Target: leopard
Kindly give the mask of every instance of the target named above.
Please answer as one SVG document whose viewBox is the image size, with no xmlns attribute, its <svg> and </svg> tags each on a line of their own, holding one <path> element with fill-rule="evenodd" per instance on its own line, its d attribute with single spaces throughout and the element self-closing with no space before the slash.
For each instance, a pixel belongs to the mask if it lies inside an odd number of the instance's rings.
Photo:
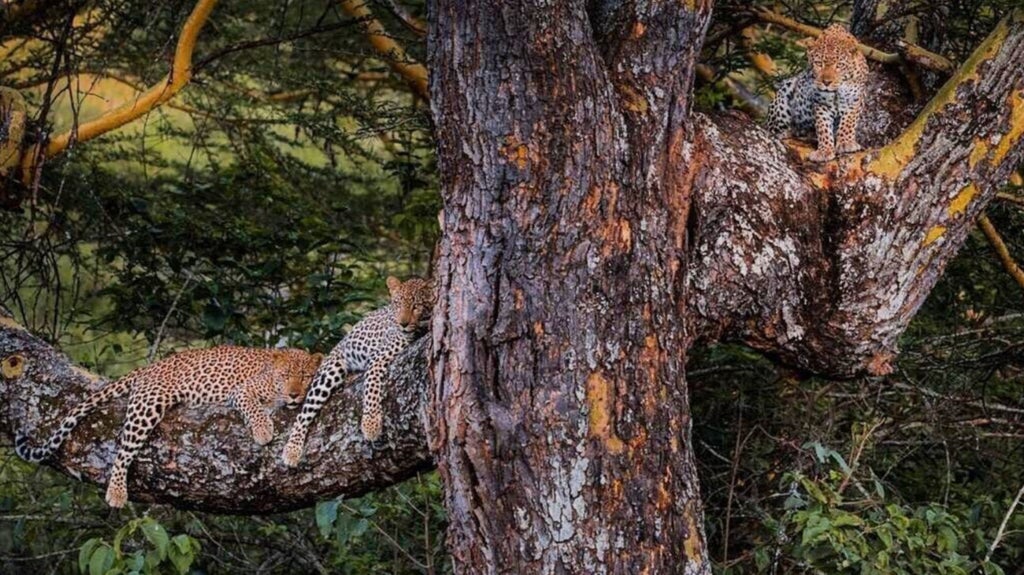
<svg viewBox="0 0 1024 575">
<path fill-rule="evenodd" d="M 185 350 L 132 371 L 97 391 L 71 409 L 45 445 L 29 448 L 27 436 L 19 434 L 16 440 L 16 454 L 29 462 L 40 462 L 51 458 L 85 417 L 100 407 L 119 397 L 128 396 L 128 405 L 118 442 L 118 449 L 109 478 L 105 499 L 111 508 L 122 508 L 128 501 L 127 477 L 130 466 L 154 429 L 170 409 L 178 404 L 197 405 L 232 402 L 241 413 L 256 443 L 262 446 L 272 441 L 274 435 L 273 424 L 265 408 L 280 404 L 295 408 L 302 402 L 310 382 L 323 359 L 323 355 L 293 348 L 252 348 L 221 344 L 212 348 Z"/>
<path fill-rule="evenodd" d="M 817 148 L 807 156 L 811 162 L 825 162 L 835 159 L 837 154 L 852 153 L 863 149 L 857 140 L 857 128 L 863 105 L 865 86 L 869 71 L 866 58 L 860 51 L 858 40 L 841 25 L 832 23 L 818 38 L 809 42 L 807 56 L 810 66 L 799 74 L 782 82 L 768 113 L 767 128 L 780 138 L 787 133 L 797 137 L 817 136 Z"/>
<path fill-rule="evenodd" d="M 349 374 L 365 371 L 365 378 L 360 425 L 361 434 L 372 443 L 379 438 L 383 429 L 383 412 L 382 405 L 390 364 L 398 354 L 412 343 L 428 324 L 433 309 L 434 293 L 430 280 L 415 277 L 402 281 L 391 275 L 386 281 L 391 303 L 368 314 L 357 323 L 326 357 L 315 375 L 299 414 L 294 423 L 282 454 L 283 463 L 289 467 L 295 467 L 301 459 L 310 426 L 334 390 L 345 382 Z"/>
</svg>

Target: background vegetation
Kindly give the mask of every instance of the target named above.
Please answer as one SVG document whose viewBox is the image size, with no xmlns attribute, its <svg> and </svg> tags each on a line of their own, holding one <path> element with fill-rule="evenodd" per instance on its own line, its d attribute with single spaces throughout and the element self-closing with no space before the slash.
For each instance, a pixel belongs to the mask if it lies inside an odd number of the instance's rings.
<svg viewBox="0 0 1024 575">
<path fill-rule="evenodd" d="M 138 121 L 49 160 L 31 183 L 7 174 L 0 196 L 0 301 L 23 323 L 96 372 L 113 377 L 177 349 L 232 341 L 248 345 L 292 345 L 326 352 L 360 316 L 383 300 L 385 275 L 427 274 L 437 228 L 438 197 L 428 107 L 368 44 L 359 21 L 346 14 L 341 1 L 219 3 L 199 39 L 192 83 L 178 96 Z M 974 234 L 905 337 L 898 371 L 890 377 L 834 382 L 788 371 L 745 349 L 724 345 L 703 351 L 690 362 L 695 429 L 710 542 L 718 573 L 1024 573 L 1024 510 L 1006 515 L 1024 480 L 1024 294 L 981 232 Z M 194 572 L 199 573 L 447 573 L 439 481 L 432 473 L 362 499 L 326 501 L 309 510 L 267 517 L 228 517 L 137 504 L 115 514 L 106 508 L 97 488 L 18 460 L 7 446 L 0 449 L 0 573 Z M 18 89 L 28 101 L 30 133 L 40 142 L 131 100 L 166 74 L 179 30 L 194 5 L 191 1 L 79 0 L 0 30 L 0 85 Z M 772 81 L 751 65 L 753 54 L 771 55 L 781 76 L 802 66 L 799 36 L 779 26 L 763 26 L 749 11 L 721 2 L 709 40 L 699 101 L 704 108 L 754 107 L 768 97 Z M 957 62 L 982 38 L 1012 1 L 903 2 L 921 43 Z M 379 0 L 368 5 L 413 58 L 422 61 L 424 42 L 415 22 L 426 14 L 422 3 Z M 1024 193 L 1018 180 L 988 212 L 1013 254 L 1024 254 Z M 848 2 L 795 2 L 767 6 L 814 26 L 849 17 Z"/>
</svg>

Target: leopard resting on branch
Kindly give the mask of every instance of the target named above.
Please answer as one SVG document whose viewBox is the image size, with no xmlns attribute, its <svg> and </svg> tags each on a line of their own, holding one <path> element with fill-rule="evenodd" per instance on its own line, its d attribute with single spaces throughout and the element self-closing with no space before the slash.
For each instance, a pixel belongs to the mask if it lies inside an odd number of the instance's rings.
<svg viewBox="0 0 1024 575">
<path fill-rule="evenodd" d="M 404 282 L 389 276 L 387 282 L 391 300 L 390 304 L 372 312 L 357 323 L 326 357 L 314 377 L 299 415 L 294 423 L 282 457 L 284 463 L 291 467 L 297 465 L 302 455 L 310 425 L 333 391 L 344 383 L 349 373 L 366 371 L 361 427 L 363 435 L 372 442 L 380 436 L 383 425 L 382 399 L 391 361 L 415 339 L 416 333 L 427 325 L 433 308 L 433 288 L 429 280 L 414 277 Z"/>
<path fill-rule="evenodd" d="M 233 401 L 236 408 L 242 413 L 258 444 L 265 445 L 274 437 L 273 424 L 264 407 L 279 401 L 290 406 L 298 406 L 323 356 L 296 349 L 273 349 L 249 348 L 225 345 L 207 349 L 187 350 L 131 372 L 96 392 L 72 409 L 43 447 L 28 447 L 26 438 L 20 435 L 16 442 L 16 451 L 25 461 L 38 462 L 52 457 L 79 423 L 90 413 L 115 398 L 128 395 L 128 406 L 120 434 L 118 450 L 108 484 L 106 500 L 111 507 L 123 507 L 128 498 L 127 475 L 129 467 L 153 430 L 171 407 L 183 403 L 195 405 Z"/>
</svg>

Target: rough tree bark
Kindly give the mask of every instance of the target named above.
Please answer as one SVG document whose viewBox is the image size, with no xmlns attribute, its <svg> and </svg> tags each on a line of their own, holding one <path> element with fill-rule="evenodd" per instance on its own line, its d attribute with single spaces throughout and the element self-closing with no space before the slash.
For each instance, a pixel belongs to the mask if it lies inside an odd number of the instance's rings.
<svg viewBox="0 0 1024 575">
<path fill-rule="evenodd" d="M 692 147 L 687 119 L 694 67 L 710 12 L 710 4 L 661 3 L 601 7 L 599 30 L 593 28 L 584 2 L 471 3 L 455 0 L 434 2 L 428 45 L 433 74 L 431 98 L 444 186 L 443 237 L 438 265 L 439 299 L 434 318 L 431 440 L 445 485 L 450 525 L 449 549 L 466 572 L 549 573 L 559 572 L 708 573 L 693 453 L 684 366 L 691 341 L 685 302 L 688 205 L 701 152 Z"/>
<path fill-rule="evenodd" d="M 707 3 L 529 2 L 517 5 L 436 0 L 432 5 L 429 62 L 445 207 L 438 270 L 440 289 L 428 354 L 432 364 L 426 432 L 444 480 L 451 525 L 449 544 L 460 572 L 505 573 L 707 573 L 684 374 L 687 350 L 699 341 L 738 340 L 796 366 L 835 376 L 886 373 L 903 330 L 964 240 L 974 220 L 1024 152 L 1024 10 L 1009 15 L 907 128 L 874 148 L 824 165 L 810 164 L 741 115 L 708 116 L 689 113 L 690 81 L 711 6 Z M 309 466 L 292 475 L 254 447 L 234 417 L 198 418 L 192 412 L 169 418 L 161 430 L 187 429 L 180 440 L 159 434 L 130 486 L 139 498 L 225 511 L 260 511 L 299 505 L 328 494 L 359 492 L 430 465 L 418 419 L 417 390 L 424 380 L 422 346 L 396 364 L 406 376 L 390 404 L 389 441 L 371 448 L 355 440 L 355 389 L 335 399 L 308 449 Z M 0 320 L 0 363 L 16 355 L 28 361 L 26 371 L 0 381 L 7 409 L 0 411 L 4 430 L 47 426 L 60 406 L 80 396 L 83 380 L 50 347 Z M 74 441 L 63 453 L 57 467 L 98 480 L 110 461 L 112 429 L 86 430 L 78 442 L 106 438 L 99 450 Z M 869 115 L 877 134 L 900 132 L 899 114 Z M 202 426 L 218 426 L 216 442 L 198 447 Z M 259 480 L 225 472 L 260 469 Z"/>
</svg>

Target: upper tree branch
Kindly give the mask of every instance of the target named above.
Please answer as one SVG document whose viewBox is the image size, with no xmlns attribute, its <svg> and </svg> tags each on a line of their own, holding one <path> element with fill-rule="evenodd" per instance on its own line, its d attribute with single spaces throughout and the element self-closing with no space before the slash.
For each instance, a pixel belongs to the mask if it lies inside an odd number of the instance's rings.
<svg viewBox="0 0 1024 575">
<path fill-rule="evenodd" d="M 408 55 L 402 47 L 392 37 L 388 35 L 382 24 L 373 16 L 367 5 L 368 0 L 340 0 L 341 7 L 348 15 L 361 21 L 365 34 L 371 45 L 384 59 L 394 72 L 403 78 L 413 89 L 416 94 L 424 100 L 429 100 L 428 77 L 427 69 Z"/>
<path fill-rule="evenodd" d="M 363 384 L 357 383 L 335 393 L 312 427 L 304 461 L 294 470 L 280 464 L 280 452 L 294 413 L 276 413 L 274 419 L 278 439 L 262 449 L 255 444 L 239 413 L 225 406 L 174 409 L 160 424 L 130 472 L 130 495 L 134 501 L 170 503 L 177 507 L 240 514 L 280 512 L 311 505 L 317 501 L 338 495 L 355 496 L 385 487 L 433 466 L 425 441 L 422 413 L 422 399 L 426 379 L 425 340 L 421 340 L 397 359 L 390 373 L 395 384 L 389 392 L 384 437 L 372 445 L 362 438 L 359 428 L 359 408 Z M 19 429 L 37 442 L 46 439 L 65 411 L 100 385 L 101 379 L 70 363 L 67 358 L 14 322 L 0 308 L 0 406 L 0 433 L 10 437 Z M 51 465 L 69 475 L 95 483 L 104 483 L 116 450 L 116 439 L 123 416 L 123 401 L 91 415 L 77 428 Z"/>
<path fill-rule="evenodd" d="M 150 112 L 171 99 L 188 84 L 192 77 L 192 59 L 198 36 L 208 19 L 218 0 L 198 0 L 192 12 L 182 27 L 173 60 L 171 71 L 159 82 L 151 87 L 136 99 L 121 106 L 91 121 L 74 126 L 68 131 L 53 137 L 42 151 L 43 158 L 39 158 L 36 153 L 26 153 L 24 158 L 26 173 L 30 173 L 33 164 L 45 158 L 53 157 L 61 153 L 77 142 L 87 141 L 124 125 Z"/>
<path fill-rule="evenodd" d="M 700 133 L 714 152 L 699 176 L 702 183 L 695 205 L 696 225 L 690 300 L 699 317 L 697 329 L 704 337 L 737 339 L 781 357 L 789 363 L 832 375 L 879 374 L 889 371 L 897 341 L 945 268 L 961 247 L 978 214 L 1024 156 L 1024 10 L 1017 10 L 1003 21 L 909 127 L 891 143 L 879 150 L 842 158 L 838 163 L 816 165 L 788 159 L 782 146 L 738 119 L 723 118 L 703 126 Z M 874 123 L 884 114 L 869 104 L 863 122 Z"/>
</svg>

